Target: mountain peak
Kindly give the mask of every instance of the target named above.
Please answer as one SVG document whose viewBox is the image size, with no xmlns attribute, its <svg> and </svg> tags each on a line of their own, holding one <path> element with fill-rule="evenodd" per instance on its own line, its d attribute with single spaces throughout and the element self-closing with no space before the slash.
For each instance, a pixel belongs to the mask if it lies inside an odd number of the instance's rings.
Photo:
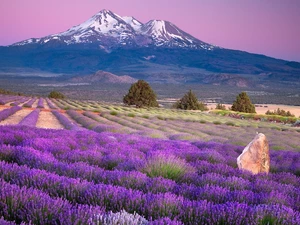
<svg viewBox="0 0 300 225">
<path fill-rule="evenodd" d="M 69 29 L 67 31 L 37 39 L 30 39 L 14 44 L 15 45 L 37 44 L 56 43 L 61 43 L 69 45 L 72 44 L 95 44 L 101 48 L 107 50 L 115 47 L 126 46 L 152 46 L 150 45 L 168 47 L 201 49 L 212 50 L 214 46 L 205 43 L 197 39 L 183 31 L 169 21 L 159 20 L 151 20 L 144 24 L 131 16 L 126 16 L 122 17 L 107 9 L 103 9 L 84 22 Z"/>
</svg>

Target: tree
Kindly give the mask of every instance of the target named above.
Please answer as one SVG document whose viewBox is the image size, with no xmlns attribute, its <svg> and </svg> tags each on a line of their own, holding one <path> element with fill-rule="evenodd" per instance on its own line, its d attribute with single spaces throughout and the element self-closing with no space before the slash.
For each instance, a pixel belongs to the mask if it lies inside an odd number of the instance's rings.
<svg viewBox="0 0 300 225">
<path fill-rule="evenodd" d="M 138 108 L 145 107 L 158 107 L 158 104 L 156 99 L 156 95 L 150 86 L 146 81 L 142 80 L 138 80 L 136 83 L 132 84 L 129 90 L 127 95 L 124 96 L 123 100 L 124 104 L 130 105 L 134 105 Z"/>
<path fill-rule="evenodd" d="M 250 113 L 256 113 L 255 108 L 256 107 L 252 104 L 250 99 L 246 92 L 241 92 L 236 98 L 236 99 L 233 104 L 231 108 L 234 112 L 235 111 Z"/>
<path fill-rule="evenodd" d="M 216 109 L 221 110 L 226 110 L 226 106 L 220 103 L 219 102 L 216 106 Z"/>
<path fill-rule="evenodd" d="M 205 111 L 203 110 L 208 110 L 206 106 L 201 102 L 199 102 L 195 94 L 190 90 L 189 91 L 189 92 L 184 95 L 180 100 L 175 103 L 173 107 L 178 109 L 191 110 L 200 110 Z"/>
<path fill-rule="evenodd" d="M 64 99 L 65 97 L 62 93 L 55 91 L 51 91 L 49 95 L 47 96 L 50 98 L 60 99 Z"/>
</svg>

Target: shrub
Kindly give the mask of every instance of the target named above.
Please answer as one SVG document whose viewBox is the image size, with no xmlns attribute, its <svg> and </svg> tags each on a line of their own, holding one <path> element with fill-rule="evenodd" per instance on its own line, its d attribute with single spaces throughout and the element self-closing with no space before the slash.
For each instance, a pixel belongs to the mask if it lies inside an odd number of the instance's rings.
<svg viewBox="0 0 300 225">
<path fill-rule="evenodd" d="M 295 116 L 293 113 L 292 115 L 290 111 L 286 111 L 282 109 L 278 108 L 278 109 L 273 111 L 273 112 L 269 110 L 264 114 L 269 115 L 278 115 L 288 117 L 295 117 Z"/>
<path fill-rule="evenodd" d="M 186 110 L 200 110 L 205 111 L 203 110 L 208 110 L 204 103 L 198 101 L 198 100 L 195 94 L 190 90 L 189 91 L 189 92 L 184 95 L 180 100 L 173 105 L 174 108 Z"/>
<path fill-rule="evenodd" d="M 252 104 L 250 99 L 246 92 L 241 92 L 236 98 L 236 99 L 233 104 L 231 108 L 234 112 L 235 111 L 250 113 L 256 113 L 255 108 L 256 107 Z"/>
<path fill-rule="evenodd" d="M 51 91 L 49 95 L 47 96 L 50 98 L 60 99 L 64 99 L 65 97 L 63 94 L 57 91 Z"/>
<path fill-rule="evenodd" d="M 213 124 L 218 125 L 222 124 L 221 123 L 220 121 L 214 121 Z"/>
<path fill-rule="evenodd" d="M 158 107 L 158 104 L 156 99 L 156 95 L 149 84 L 143 80 L 138 80 L 136 83 L 132 84 L 129 90 L 127 95 L 124 96 L 123 100 L 124 104 L 129 105 L 134 105 L 138 108 L 145 107 Z"/>
<path fill-rule="evenodd" d="M 216 106 L 216 109 L 221 110 L 226 110 L 226 106 L 220 103 L 219 102 Z"/>
<path fill-rule="evenodd" d="M 163 177 L 169 179 L 171 179 L 177 181 L 181 180 L 186 174 L 194 172 L 194 169 L 185 162 L 184 160 L 177 157 L 171 154 L 161 153 L 152 153 L 148 158 L 145 165 L 141 170 L 142 172 L 147 174 L 150 177 Z"/>
<path fill-rule="evenodd" d="M 128 113 L 127 116 L 130 117 L 135 117 L 135 114 L 133 113 Z"/>
<path fill-rule="evenodd" d="M 231 126 L 235 126 L 235 123 L 229 121 L 225 123 L 226 125 Z"/>
<path fill-rule="evenodd" d="M 114 115 L 114 116 L 118 115 L 118 112 L 114 111 L 112 111 L 111 110 L 110 115 Z"/>
</svg>

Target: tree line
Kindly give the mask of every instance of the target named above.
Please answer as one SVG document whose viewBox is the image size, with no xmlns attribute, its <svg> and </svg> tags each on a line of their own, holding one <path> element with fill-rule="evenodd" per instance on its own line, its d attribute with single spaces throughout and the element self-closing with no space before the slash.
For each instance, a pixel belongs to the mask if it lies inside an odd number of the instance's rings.
<svg viewBox="0 0 300 225">
<path fill-rule="evenodd" d="M 138 80 L 136 83 L 132 84 L 128 92 L 123 99 L 123 103 L 127 105 L 134 105 L 138 108 L 145 107 L 159 107 L 157 100 L 155 92 L 153 91 L 151 87 L 146 81 L 142 80 Z M 199 110 L 203 111 L 208 110 L 207 106 L 203 102 L 199 101 L 194 93 L 190 89 L 184 96 L 173 105 L 173 108 L 187 110 Z M 241 92 L 236 98 L 230 110 L 249 113 L 256 113 L 255 108 L 246 92 Z M 217 104 L 217 108 L 225 110 L 225 106 L 221 104 Z"/>
</svg>

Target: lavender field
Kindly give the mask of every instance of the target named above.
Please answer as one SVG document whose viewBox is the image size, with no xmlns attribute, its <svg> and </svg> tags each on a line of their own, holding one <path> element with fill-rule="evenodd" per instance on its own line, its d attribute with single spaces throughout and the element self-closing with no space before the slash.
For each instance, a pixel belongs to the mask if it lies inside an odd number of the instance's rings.
<svg viewBox="0 0 300 225">
<path fill-rule="evenodd" d="M 3 96 L 2 101 L 6 108 L 0 108 L 0 120 L 8 121 L 22 111 L 29 110 L 15 125 L 4 125 L 0 127 L 0 224 L 172 224 L 300 224 L 300 134 L 297 129 L 285 124 L 274 124 L 258 121 L 242 120 L 199 112 L 191 112 L 162 109 L 138 109 L 95 102 L 82 102 L 71 100 L 57 100 L 37 98 L 11 97 L 7 100 Z M 256 132 L 263 132 L 269 140 L 271 159 L 270 173 L 254 175 L 238 169 L 236 161 L 246 144 L 252 140 Z M 42 114 L 47 112 L 53 116 L 65 129 L 41 129 L 36 127 Z M 20 104 L 10 107 L 13 102 Z"/>
</svg>

